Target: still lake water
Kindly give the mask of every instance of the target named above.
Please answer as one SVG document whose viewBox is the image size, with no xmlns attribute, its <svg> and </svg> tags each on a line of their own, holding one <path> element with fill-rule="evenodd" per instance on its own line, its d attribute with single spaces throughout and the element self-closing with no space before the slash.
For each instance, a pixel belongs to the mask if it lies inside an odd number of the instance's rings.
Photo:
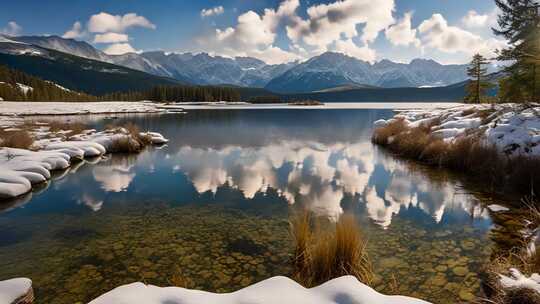
<svg viewBox="0 0 540 304">
<path fill-rule="evenodd" d="M 355 214 L 368 241 L 369 252 L 377 275 L 374 286 L 378 291 L 415 296 L 438 303 L 466 302 L 479 292 L 478 272 L 490 256 L 492 220 L 478 199 L 468 194 L 456 178 L 444 173 L 397 159 L 369 143 L 373 121 L 394 115 L 390 110 L 199 110 L 181 114 L 122 116 L 114 120 L 99 116 L 86 118 L 93 127 L 99 128 L 110 123 L 134 122 L 142 128 L 160 132 L 171 140 L 167 146 L 149 149 L 138 155 L 116 155 L 87 161 L 55 176 L 54 180 L 19 201 L 0 205 L 0 280 L 22 276 L 32 278 L 38 303 L 84 303 L 119 285 L 139 281 L 162 286 L 178 285 L 218 292 L 229 292 L 275 275 L 291 274 L 289 261 L 293 248 L 288 229 L 288 216 L 293 208 L 306 208 L 321 216 L 334 219 L 345 213 Z"/>
</svg>

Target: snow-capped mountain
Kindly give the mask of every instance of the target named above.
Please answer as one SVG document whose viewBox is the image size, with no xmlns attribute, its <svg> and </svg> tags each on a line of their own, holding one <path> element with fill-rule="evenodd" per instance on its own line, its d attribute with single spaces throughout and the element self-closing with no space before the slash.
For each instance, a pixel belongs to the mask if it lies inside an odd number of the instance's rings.
<svg viewBox="0 0 540 304">
<path fill-rule="evenodd" d="M 218 56 L 211 56 L 205 53 L 196 54 L 188 53 L 169 53 L 158 51 L 154 52 L 141 53 L 142 57 L 154 63 L 159 65 L 169 72 L 171 77 L 179 79 L 189 79 L 191 82 L 204 85 L 217 85 L 222 84 L 253 87 L 264 87 L 271 79 L 282 74 L 290 68 L 293 64 L 269 65 L 257 59 L 245 57 L 229 58 Z"/>
<path fill-rule="evenodd" d="M 58 36 L 17 36 L 15 37 L 7 37 L 8 39 L 19 42 L 42 47 L 42 48 L 51 49 L 81 57 L 111 63 L 113 63 L 109 56 L 85 42 L 72 39 L 65 39 Z"/>
<path fill-rule="evenodd" d="M 265 88 L 278 92 L 311 92 L 351 85 L 364 85 L 375 86 L 385 88 L 446 86 L 467 79 L 466 71 L 467 65 L 442 65 L 432 60 L 416 59 L 407 64 L 393 62 L 388 60 L 383 60 L 373 64 L 338 53 L 327 52 L 311 59 L 294 67 L 282 75 L 272 80 Z"/>
<path fill-rule="evenodd" d="M 159 76 L 174 78 L 183 82 L 204 85 L 233 85 L 247 87 L 263 87 L 272 91 L 292 93 L 321 91 L 336 88 L 351 87 L 365 87 L 374 86 L 384 88 L 407 87 L 422 87 L 445 86 L 466 80 L 466 65 L 442 65 L 432 60 L 416 59 L 407 64 L 383 60 L 373 64 L 338 53 L 328 52 L 310 59 L 302 63 L 294 63 L 275 65 L 269 65 L 258 59 L 247 57 L 229 58 L 202 53 L 198 54 L 186 53 L 170 53 L 159 51 L 118 55 L 108 55 L 85 42 L 53 36 L 31 36 L 9 37 L 0 35 L 0 48 L 0 52 L 13 54 L 29 52 L 39 53 L 44 49 L 51 49 L 85 58 L 117 65 Z M 35 45 L 41 47 L 32 49 Z"/>
<path fill-rule="evenodd" d="M 211 56 L 205 53 L 197 54 L 186 53 L 182 54 L 161 52 L 131 53 L 120 55 L 108 55 L 85 42 L 72 39 L 65 39 L 58 36 L 20 36 L 18 37 L 5 37 L 5 39 L 37 46 L 62 52 L 89 59 L 97 60 L 122 66 L 160 76 L 172 77 L 184 81 L 204 85 L 217 85 L 221 84 L 256 87 L 263 87 L 272 79 L 288 70 L 293 64 L 269 65 L 258 59 L 246 57 L 228 58 L 217 56 Z"/>
</svg>

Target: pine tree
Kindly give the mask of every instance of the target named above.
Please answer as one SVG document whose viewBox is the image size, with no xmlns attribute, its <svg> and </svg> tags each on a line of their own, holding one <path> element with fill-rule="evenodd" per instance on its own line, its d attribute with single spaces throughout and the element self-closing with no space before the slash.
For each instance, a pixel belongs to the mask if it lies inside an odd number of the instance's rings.
<svg viewBox="0 0 540 304">
<path fill-rule="evenodd" d="M 467 91 L 467 95 L 465 98 L 465 102 L 470 103 L 480 103 L 484 100 L 483 96 L 485 96 L 486 90 L 491 87 L 491 84 L 484 80 L 487 74 L 487 68 L 483 67 L 489 63 L 486 58 L 479 54 L 475 54 L 467 70 L 467 74 L 471 79 L 466 89 Z"/>
<path fill-rule="evenodd" d="M 494 0 L 501 11 L 498 20 L 499 29 L 493 29 L 495 34 L 503 37 L 508 40 L 509 44 L 508 48 L 499 51 L 498 60 L 512 62 L 505 70 L 509 77 L 502 81 L 499 95 L 501 100 L 505 101 L 522 102 L 527 102 L 540 101 L 540 24 L 539 3 L 535 0 Z"/>
</svg>

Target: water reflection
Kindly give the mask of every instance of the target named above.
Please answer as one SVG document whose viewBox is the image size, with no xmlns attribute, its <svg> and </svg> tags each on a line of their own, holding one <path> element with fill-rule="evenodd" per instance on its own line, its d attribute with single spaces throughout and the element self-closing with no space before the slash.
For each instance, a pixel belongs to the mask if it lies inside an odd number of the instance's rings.
<svg viewBox="0 0 540 304">
<path fill-rule="evenodd" d="M 53 182 L 54 193 L 34 194 L 21 198 L 4 209 L 10 210 L 29 201 L 49 201 L 57 196 L 72 197 L 59 201 L 58 209 L 72 209 L 76 206 L 85 206 L 90 212 L 96 212 L 115 202 L 149 198 L 182 203 L 217 201 L 220 196 L 218 192 L 237 193 L 234 200 L 245 204 L 267 196 L 294 206 L 303 206 L 334 221 L 351 206 L 361 206 L 360 210 L 380 227 L 388 228 L 396 216 L 412 214 L 418 219 L 419 213 L 407 211 L 417 210 L 429 218 L 432 224 L 447 223 L 463 223 L 476 218 L 475 224 L 489 225 L 489 216 L 480 208 L 472 195 L 459 194 L 456 190 L 462 188 L 457 181 L 439 178 L 415 171 L 414 167 L 380 151 L 370 143 L 371 125 L 374 120 L 391 115 L 390 111 L 328 111 L 200 111 L 184 116 L 142 116 L 126 117 L 122 120 L 134 121 L 144 129 L 158 130 L 171 139 L 171 144 L 160 149 L 152 149 L 139 155 L 117 155 L 83 161 L 56 175 Z M 89 123 L 98 128 L 104 123 L 94 116 Z"/>
<path fill-rule="evenodd" d="M 207 192 L 216 193 L 221 186 L 241 190 L 245 199 L 252 199 L 258 194 L 266 194 L 269 189 L 273 189 L 290 204 L 298 204 L 306 206 L 317 214 L 335 220 L 343 213 L 343 201 L 345 197 L 354 197 L 357 203 L 365 203 L 367 214 L 373 221 L 385 228 L 391 225 L 392 217 L 411 207 L 418 208 L 431 217 L 435 223 L 441 223 L 445 212 L 460 211 L 468 213 L 475 218 L 487 218 L 487 214 L 476 209 L 473 198 L 467 195 L 456 194 L 456 182 L 444 181 L 436 185 L 424 175 L 417 173 L 411 173 L 407 165 L 377 151 L 369 141 L 354 143 L 334 143 L 329 145 L 315 142 L 290 141 L 286 140 L 260 147 L 229 146 L 218 149 L 183 146 L 169 161 L 178 164 L 173 167 L 173 172 L 182 172 L 187 175 L 199 194 Z"/>
<path fill-rule="evenodd" d="M 395 274 L 402 282 L 399 292 L 443 303 L 456 303 L 463 281 L 468 280 L 467 291 L 476 292 L 479 286 L 476 274 L 485 257 L 486 233 L 492 221 L 471 195 L 460 193 L 462 186 L 445 173 L 401 161 L 375 148 L 370 142 L 372 121 L 392 115 L 392 111 L 362 110 L 273 111 L 195 111 L 187 115 L 141 116 L 125 116 L 114 123 L 133 122 L 145 129 L 161 132 L 172 141 L 161 149 L 149 149 L 138 155 L 115 155 L 83 161 L 58 174 L 40 189 L 9 204 L 2 204 L 0 212 L 0 278 L 25 276 L 33 278 L 38 297 L 45 302 L 66 303 L 85 302 L 118 285 L 143 280 L 154 285 L 168 285 L 178 269 L 200 289 L 223 292 L 235 290 L 273 275 L 288 275 L 291 246 L 287 217 L 292 208 L 307 208 L 320 215 L 336 221 L 343 213 L 355 213 L 369 239 L 368 248 L 381 279 L 375 287 L 378 291 L 391 292 L 387 284 Z M 237 244 L 247 240 L 267 249 L 252 253 L 235 252 L 231 263 L 231 245 Z M 437 266 L 445 271 L 439 272 L 437 284 L 448 282 L 451 288 L 445 291 L 447 301 L 440 301 L 442 288 L 435 286 L 432 270 Z M 466 266 L 471 272 L 466 278 L 455 274 L 452 268 Z M 88 121 L 96 130 L 111 121 Z"/>
</svg>

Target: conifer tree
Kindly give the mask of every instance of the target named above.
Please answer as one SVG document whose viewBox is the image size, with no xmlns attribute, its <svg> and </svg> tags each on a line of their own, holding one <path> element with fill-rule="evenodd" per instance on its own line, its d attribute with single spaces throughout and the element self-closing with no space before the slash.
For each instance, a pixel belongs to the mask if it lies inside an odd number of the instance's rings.
<svg viewBox="0 0 540 304">
<path fill-rule="evenodd" d="M 480 103 L 485 99 L 483 98 L 486 94 L 486 90 L 492 85 L 485 80 L 487 73 L 487 68 L 483 67 L 489 63 L 485 57 L 479 54 L 475 54 L 467 70 L 467 74 L 471 80 L 467 86 L 467 95 L 465 98 L 465 102 L 470 103 Z"/>
<path fill-rule="evenodd" d="M 498 18 L 499 29 L 493 29 L 495 34 L 503 37 L 509 41 L 509 47 L 499 51 L 498 60 L 505 61 L 512 63 L 504 70 L 509 76 L 501 82 L 499 98 L 503 101 L 520 102 L 527 102 L 540 101 L 540 25 L 539 2 L 535 0 L 494 0 L 501 11 L 501 13 Z"/>
</svg>

